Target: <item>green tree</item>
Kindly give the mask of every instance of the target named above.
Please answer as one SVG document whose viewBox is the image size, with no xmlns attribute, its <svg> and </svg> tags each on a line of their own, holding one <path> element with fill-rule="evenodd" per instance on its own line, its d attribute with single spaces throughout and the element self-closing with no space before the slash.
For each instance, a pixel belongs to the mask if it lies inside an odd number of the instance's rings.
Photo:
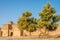
<svg viewBox="0 0 60 40">
<path fill-rule="evenodd" d="M 17 22 L 19 30 L 20 30 L 21 34 L 22 37 L 23 35 L 23 30 L 26 29 L 29 23 L 28 21 L 27 23 L 27 21 L 32 14 L 33 13 L 26 11 L 28 12 L 24 12 L 21 18 L 19 18 Z"/>
<path fill-rule="evenodd" d="M 45 31 L 44 33 L 46 34 L 47 30 L 52 31 L 50 30 L 55 30 L 56 29 L 58 24 L 57 23 L 60 19 L 59 15 L 57 15 L 55 16 L 56 11 L 50 4 L 49 2 L 48 4 L 44 6 L 42 12 L 39 13 L 40 18 L 39 18 L 37 23 L 38 23 L 40 29 L 43 29 L 44 27 Z"/>
<path fill-rule="evenodd" d="M 29 20 L 31 21 L 28 21 L 29 23 L 28 27 L 25 29 L 30 32 L 30 36 L 31 36 L 31 32 L 35 31 L 37 26 L 37 23 L 35 18 L 30 18 Z"/>
<path fill-rule="evenodd" d="M 36 29 L 36 28 L 35 24 L 31 24 L 25 29 L 30 32 L 30 36 L 31 36 L 31 32 L 35 31 Z"/>
</svg>

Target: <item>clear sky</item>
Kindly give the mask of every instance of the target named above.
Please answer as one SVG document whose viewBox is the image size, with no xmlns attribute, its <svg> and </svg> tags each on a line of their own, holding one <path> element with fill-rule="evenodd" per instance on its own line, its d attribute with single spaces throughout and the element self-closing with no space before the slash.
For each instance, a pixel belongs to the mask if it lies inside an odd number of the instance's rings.
<svg viewBox="0 0 60 40">
<path fill-rule="evenodd" d="M 39 17 L 38 14 L 42 9 L 45 4 L 47 4 L 48 0 L 0 0 L 0 26 L 1 28 L 2 24 L 6 24 L 10 21 L 14 21 L 12 22 L 16 23 L 18 18 L 22 15 L 22 12 L 29 11 L 31 11 L 33 13 L 33 17 L 38 18 Z M 59 14 L 60 14 L 60 0 L 49 0 L 52 6 L 56 9 L 56 13 Z"/>
</svg>

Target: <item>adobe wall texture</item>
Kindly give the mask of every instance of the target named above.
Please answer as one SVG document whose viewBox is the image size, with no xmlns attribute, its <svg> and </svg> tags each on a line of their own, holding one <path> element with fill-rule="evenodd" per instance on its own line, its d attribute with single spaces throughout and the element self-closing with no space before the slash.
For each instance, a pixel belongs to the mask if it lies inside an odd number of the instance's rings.
<svg viewBox="0 0 60 40">
<path fill-rule="evenodd" d="M 55 31 L 51 31 L 50 30 L 49 35 L 59 35 L 60 37 L 60 24 Z"/>
<path fill-rule="evenodd" d="M 5 36 L 18 36 L 19 38 L 20 34 L 21 34 L 19 29 L 18 28 L 17 24 L 13 24 L 12 22 L 7 23 L 9 24 L 4 24 L 1 29 L 0 32 L 0 36 L 4 37 Z M 49 31 L 49 35 L 54 35 L 52 36 L 56 35 L 59 35 L 60 37 L 60 24 L 55 31 Z M 41 32 L 40 31 L 39 29 L 33 32 L 31 32 L 31 36 L 39 36 Z M 30 32 L 25 30 L 23 32 L 23 36 L 30 36 Z M 10 25 L 10 26 L 9 27 L 9 25 Z"/>
<path fill-rule="evenodd" d="M 13 30 L 13 36 L 20 36 L 20 31 L 15 23 L 13 26 L 12 24 Z"/>
<path fill-rule="evenodd" d="M 2 36 L 8 36 L 8 25 L 6 24 L 5 23 L 2 27 L 1 32 L 2 30 Z"/>
</svg>

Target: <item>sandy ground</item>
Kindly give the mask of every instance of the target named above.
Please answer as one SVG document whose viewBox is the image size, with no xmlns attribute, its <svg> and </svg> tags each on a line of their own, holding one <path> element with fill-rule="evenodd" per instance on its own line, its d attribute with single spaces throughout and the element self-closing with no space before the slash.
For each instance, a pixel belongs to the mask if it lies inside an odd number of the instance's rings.
<svg viewBox="0 0 60 40">
<path fill-rule="evenodd" d="M 60 40 L 60 38 L 56 38 L 52 37 L 51 38 L 43 37 L 38 38 L 40 37 L 0 37 L 0 40 Z"/>
</svg>

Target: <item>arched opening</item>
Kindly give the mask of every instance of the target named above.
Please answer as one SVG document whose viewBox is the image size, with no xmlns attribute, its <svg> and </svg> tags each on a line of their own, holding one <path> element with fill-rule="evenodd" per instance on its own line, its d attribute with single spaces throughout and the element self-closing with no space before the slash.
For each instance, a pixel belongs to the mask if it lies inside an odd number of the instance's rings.
<svg viewBox="0 0 60 40">
<path fill-rule="evenodd" d="M 8 36 L 12 36 L 13 33 L 10 33 L 10 30 L 12 30 L 12 25 L 8 25 Z"/>
<path fill-rule="evenodd" d="M 0 31 L 0 37 L 2 37 L 2 31 Z"/>
<path fill-rule="evenodd" d="M 1 37 L 3 33 L 1 30 Z"/>
<path fill-rule="evenodd" d="M 11 31 L 10 36 L 13 36 L 13 32 L 12 33 Z"/>
</svg>

